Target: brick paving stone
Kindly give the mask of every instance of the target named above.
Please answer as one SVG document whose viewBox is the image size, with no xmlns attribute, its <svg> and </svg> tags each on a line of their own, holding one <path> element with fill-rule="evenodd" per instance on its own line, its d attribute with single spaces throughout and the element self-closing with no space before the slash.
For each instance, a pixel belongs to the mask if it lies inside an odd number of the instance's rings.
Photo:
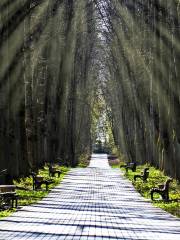
<svg viewBox="0 0 180 240">
<path fill-rule="evenodd" d="M 153 207 L 150 201 L 144 199 L 134 189 L 131 183 L 123 177 L 123 173 L 118 169 L 112 169 L 109 167 L 106 155 L 92 155 L 90 166 L 85 169 L 72 169 L 64 179 L 62 183 L 51 191 L 48 196 L 41 201 L 33 205 L 24 207 L 11 215 L 10 217 L 4 218 L 0 221 L 0 240 L 31 240 L 35 239 L 40 240 L 133 240 L 180 240 L 180 219 L 176 218 L 160 209 Z"/>
</svg>

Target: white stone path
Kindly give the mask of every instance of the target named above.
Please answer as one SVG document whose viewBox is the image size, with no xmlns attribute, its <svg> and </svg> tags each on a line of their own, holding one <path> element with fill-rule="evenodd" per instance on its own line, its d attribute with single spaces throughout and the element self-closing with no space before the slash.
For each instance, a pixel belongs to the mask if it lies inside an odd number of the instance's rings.
<svg viewBox="0 0 180 240">
<path fill-rule="evenodd" d="M 152 206 L 151 203 L 143 199 L 134 189 L 129 181 L 125 179 L 119 169 L 112 169 L 109 167 L 106 155 L 93 155 L 89 168 L 83 169 L 74 169 L 70 171 L 61 184 L 51 191 L 49 195 L 37 204 L 24 207 L 8 217 L 0 221 L 0 240 L 23 240 L 27 239 L 30 240 L 34 239 L 41 240 L 98 240 L 123 240 L 180 240 L 180 220 L 161 210 Z"/>
</svg>

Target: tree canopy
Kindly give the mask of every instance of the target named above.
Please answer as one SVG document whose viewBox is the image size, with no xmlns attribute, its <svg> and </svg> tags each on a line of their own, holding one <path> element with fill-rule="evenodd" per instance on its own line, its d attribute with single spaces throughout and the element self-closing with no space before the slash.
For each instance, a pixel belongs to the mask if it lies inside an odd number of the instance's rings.
<svg viewBox="0 0 180 240">
<path fill-rule="evenodd" d="M 77 166 L 80 158 L 91 154 L 93 143 L 104 135 L 105 141 L 109 141 L 130 161 L 142 163 L 148 162 L 164 171 L 175 178 L 180 179 L 180 84 L 180 0 L 43 0 L 0 0 L 0 114 L 0 169 L 7 168 L 10 176 L 15 177 L 28 174 L 32 169 L 36 169 L 48 162 L 58 162 L 70 166 Z"/>
</svg>

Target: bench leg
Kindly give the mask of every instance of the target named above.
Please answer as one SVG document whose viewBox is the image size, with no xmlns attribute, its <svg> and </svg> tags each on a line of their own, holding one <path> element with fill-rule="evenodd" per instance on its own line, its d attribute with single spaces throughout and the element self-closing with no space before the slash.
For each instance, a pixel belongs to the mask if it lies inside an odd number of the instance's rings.
<svg viewBox="0 0 180 240">
<path fill-rule="evenodd" d="M 152 202 L 153 201 L 153 197 L 154 191 L 152 189 L 150 193 L 151 197 Z"/>
<path fill-rule="evenodd" d="M 17 196 L 14 196 L 11 200 L 12 206 L 11 204 L 12 208 L 15 208 L 13 207 L 17 208 L 18 202 Z M 14 203 L 15 201 L 15 205 L 14 207 Z"/>
<path fill-rule="evenodd" d="M 35 190 L 41 190 L 41 187 L 42 183 L 36 183 L 35 186 Z"/>
<path fill-rule="evenodd" d="M 168 200 L 169 202 L 169 194 L 167 193 L 162 193 L 161 195 L 163 200 L 167 202 Z"/>
<path fill-rule="evenodd" d="M 16 196 L 15 202 L 15 206 L 17 209 L 18 201 L 17 197 Z"/>
<path fill-rule="evenodd" d="M 166 195 L 168 194 L 163 191 L 159 189 L 155 189 L 157 188 L 151 190 L 151 198 L 153 201 L 153 194 L 156 193 L 160 194 L 162 198 L 162 200 L 167 201 L 169 200 L 169 195 Z"/>
</svg>

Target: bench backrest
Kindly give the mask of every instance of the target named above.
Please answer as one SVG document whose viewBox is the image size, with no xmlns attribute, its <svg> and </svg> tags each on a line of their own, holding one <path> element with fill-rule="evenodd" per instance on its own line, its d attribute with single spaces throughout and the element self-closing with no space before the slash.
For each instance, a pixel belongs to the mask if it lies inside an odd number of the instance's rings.
<svg viewBox="0 0 180 240">
<path fill-rule="evenodd" d="M 59 169 L 55 166 L 51 165 L 47 166 L 49 167 L 49 172 L 52 173 L 58 170 Z"/>
<path fill-rule="evenodd" d="M 41 176 L 35 176 L 35 181 L 43 181 L 43 177 Z"/>
<path fill-rule="evenodd" d="M 43 181 L 43 177 L 41 176 L 37 176 L 36 173 L 32 172 L 31 174 L 33 179 L 34 184 L 36 182 Z"/>
<path fill-rule="evenodd" d="M 174 181 L 170 178 L 169 179 L 168 178 L 164 184 L 164 188 L 163 189 L 164 191 L 168 191 L 169 189 L 170 182 Z"/>
<path fill-rule="evenodd" d="M 15 185 L 0 185 L 0 191 L 1 193 L 8 192 L 14 192 L 16 187 Z"/>
<path fill-rule="evenodd" d="M 129 165 L 132 170 L 136 170 L 136 163 L 130 163 Z"/>
<path fill-rule="evenodd" d="M 52 172 L 53 170 L 53 166 L 51 165 L 47 166 L 49 167 L 49 172 Z"/>
<path fill-rule="evenodd" d="M 149 168 L 145 168 L 143 171 L 143 175 L 148 176 L 149 174 Z"/>
<path fill-rule="evenodd" d="M 145 168 L 143 174 L 143 178 L 145 182 L 149 176 L 149 168 Z"/>
</svg>

